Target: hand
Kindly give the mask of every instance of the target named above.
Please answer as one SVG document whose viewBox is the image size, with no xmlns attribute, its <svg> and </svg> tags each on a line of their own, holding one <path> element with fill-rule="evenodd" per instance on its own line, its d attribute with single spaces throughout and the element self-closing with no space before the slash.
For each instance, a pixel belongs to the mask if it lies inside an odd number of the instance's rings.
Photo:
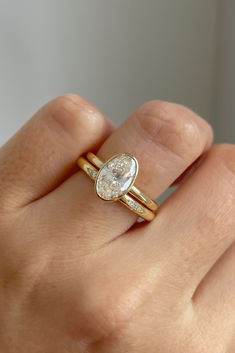
<svg viewBox="0 0 235 353">
<path fill-rule="evenodd" d="M 6 353 L 184 353 L 232 353 L 235 342 L 235 248 L 233 244 L 235 236 L 235 147 L 231 145 L 218 145 L 210 148 L 212 141 L 212 130 L 208 124 L 187 108 L 174 104 L 152 100 L 142 105 L 118 129 L 90 103 L 77 95 L 66 95 L 57 98 L 43 106 L 35 115 L 0 151 L 0 319 L 0 351 Z M 160 206 L 158 214 L 152 222 L 136 223 L 137 216 L 118 202 L 105 202 L 95 195 L 93 183 L 85 174 L 75 166 L 78 156 L 92 149 L 104 160 L 119 152 L 129 152 L 139 160 L 140 169 L 136 185 L 152 198 L 156 198 L 175 181 L 180 180 L 178 189 Z M 186 176 L 179 178 L 186 169 Z M 202 161 L 190 167 L 197 160 Z"/>
</svg>

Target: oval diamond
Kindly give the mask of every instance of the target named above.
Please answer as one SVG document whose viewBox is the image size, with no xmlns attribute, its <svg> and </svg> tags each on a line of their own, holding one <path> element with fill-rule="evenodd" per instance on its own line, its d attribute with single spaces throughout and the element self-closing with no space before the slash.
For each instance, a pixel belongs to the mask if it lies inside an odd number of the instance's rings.
<svg viewBox="0 0 235 353">
<path fill-rule="evenodd" d="M 95 185 L 97 194 L 101 198 L 105 200 L 115 200 L 128 193 L 133 184 L 138 172 L 138 163 L 135 158 L 128 154 L 120 154 L 113 157 L 105 163 L 98 173 Z"/>
</svg>

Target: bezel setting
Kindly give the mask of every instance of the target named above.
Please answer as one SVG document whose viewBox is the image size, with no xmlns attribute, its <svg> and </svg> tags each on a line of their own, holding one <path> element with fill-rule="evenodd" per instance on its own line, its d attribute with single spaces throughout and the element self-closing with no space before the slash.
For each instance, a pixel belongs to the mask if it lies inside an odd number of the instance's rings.
<svg viewBox="0 0 235 353">
<path fill-rule="evenodd" d="M 135 157 L 128 153 L 120 153 L 113 156 L 105 162 L 99 170 L 95 179 L 95 191 L 98 197 L 106 201 L 114 201 L 118 200 L 129 192 L 133 185 L 135 181 L 138 174 L 139 168 L 138 162 Z"/>
</svg>

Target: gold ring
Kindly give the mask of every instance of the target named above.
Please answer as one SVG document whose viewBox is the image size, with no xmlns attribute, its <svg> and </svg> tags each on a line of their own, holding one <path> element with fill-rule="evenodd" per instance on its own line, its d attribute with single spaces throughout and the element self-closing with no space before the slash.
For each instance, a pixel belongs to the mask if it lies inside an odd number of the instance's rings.
<svg viewBox="0 0 235 353">
<path fill-rule="evenodd" d="M 158 204 L 146 195 L 134 185 L 139 169 L 139 167 L 137 159 L 128 153 L 120 153 L 113 156 L 104 163 L 92 152 L 87 152 L 86 157 L 80 156 L 77 161 L 78 166 L 95 182 L 95 191 L 98 197 L 106 201 L 119 201 L 132 211 L 145 220 L 151 221 L 155 216 L 158 208 Z"/>
</svg>

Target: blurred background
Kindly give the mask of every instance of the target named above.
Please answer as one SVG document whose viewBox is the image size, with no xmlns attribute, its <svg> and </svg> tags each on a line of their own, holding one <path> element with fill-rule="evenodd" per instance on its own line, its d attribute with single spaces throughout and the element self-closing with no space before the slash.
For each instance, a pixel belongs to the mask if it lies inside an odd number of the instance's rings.
<svg viewBox="0 0 235 353">
<path fill-rule="evenodd" d="M 211 122 L 215 130 L 215 142 L 235 142 L 235 64 L 235 1 L 231 0 L 113 0 L 24 0 L 18 1 L 0 0 L 0 41 L 1 45 L 0 68 L 0 144 L 4 143 L 41 105 L 59 95 L 66 93 L 76 93 L 89 100 L 118 125 L 135 109 L 148 100 L 161 99 L 180 103 L 186 105 Z"/>
</svg>

